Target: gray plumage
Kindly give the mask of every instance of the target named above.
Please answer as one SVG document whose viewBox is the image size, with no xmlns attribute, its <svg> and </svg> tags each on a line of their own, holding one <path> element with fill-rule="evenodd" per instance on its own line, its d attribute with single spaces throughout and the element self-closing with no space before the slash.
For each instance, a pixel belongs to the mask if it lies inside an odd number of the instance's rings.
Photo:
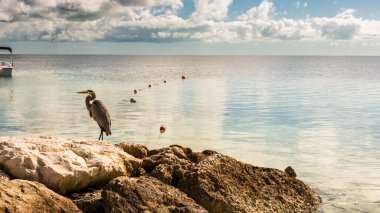
<svg viewBox="0 0 380 213">
<path fill-rule="evenodd" d="M 106 107 L 103 102 L 99 100 L 95 100 L 96 96 L 95 92 L 91 90 L 86 90 L 88 91 L 78 92 L 79 93 L 84 94 L 88 94 L 88 95 L 85 100 L 86 106 L 89 112 L 90 117 L 92 117 L 98 124 L 101 130 L 99 137 L 99 141 L 101 137 L 102 141 L 103 139 L 103 132 L 105 132 L 107 136 L 112 134 L 111 133 L 111 121 L 109 113 Z"/>
</svg>

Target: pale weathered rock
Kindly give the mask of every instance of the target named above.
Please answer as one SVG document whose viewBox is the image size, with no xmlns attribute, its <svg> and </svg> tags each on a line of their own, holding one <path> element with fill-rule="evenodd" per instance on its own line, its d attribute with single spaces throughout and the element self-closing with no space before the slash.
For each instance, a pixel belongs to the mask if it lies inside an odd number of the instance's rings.
<svg viewBox="0 0 380 213">
<path fill-rule="evenodd" d="M 102 192 L 103 201 L 106 212 L 161 212 L 159 213 L 180 212 L 189 213 L 194 212 L 198 213 L 207 212 L 205 209 L 196 203 L 182 192 L 174 187 L 167 185 L 152 177 L 146 176 L 137 178 L 123 177 L 117 178 L 108 183 Z"/>
<path fill-rule="evenodd" d="M 289 166 L 285 169 L 285 173 L 294 178 L 296 178 L 296 176 L 297 176 L 295 171 L 294 170 L 291 166 Z"/>
<path fill-rule="evenodd" d="M 39 183 L 25 180 L 16 179 L 9 181 L 0 180 L 0 212 L 15 213 L 27 212 L 40 213 L 58 212 L 62 213 L 66 212 L 71 213 L 81 212 L 77 207 L 71 200 L 60 195 L 47 188 L 47 187 Z"/>
<path fill-rule="evenodd" d="M 11 179 L 9 175 L 3 171 L 1 169 L 0 172 L 0 180 L 10 180 Z"/>
<path fill-rule="evenodd" d="M 88 186 L 105 184 L 113 178 L 124 175 L 130 175 L 136 167 L 140 166 L 141 160 L 137 159 L 111 144 L 107 142 L 54 138 L 34 138 L 28 137 L 24 138 L 18 137 L 0 137 L 0 165 L 4 170 L 15 178 L 37 181 L 44 184 L 55 191 L 63 194 L 80 190 Z"/>
<path fill-rule="evenodd" d="M 123 142 L 125 143 L 120 143 L 115 145 L 119 147 L 129 154 L 137 158 L 139 158 L 141 159 L 147 156 L 148 150 L 149 149 L 145 146 L 139 144 L 129 143 Z"/>
<path fill-rule="evenodd" d="M 95 191 L 88 192 L 81 194 L 80 194 L 74 198 L 73 199 L 74 204 L 82 211 L 85 213 L 101 213 L 105 212 L 103 205 L 101 194 L 101 191 L 103 190 L 93 190 Z"/>
<path fill-rule="evenodd" d="M 196 165 L 194 169 L 187 173 L 184 178 L 180 179 L 177 187 L 183 191 L 210 212 L 308 212 L 314 212 L 322 200 L 317 195 L 317 194 L 301 181 L 291 177 L 285 173 L 277 169 L 261 168 L 239 162 L 227 156 L 220 154 L 213 154 Z"/>
</svg>

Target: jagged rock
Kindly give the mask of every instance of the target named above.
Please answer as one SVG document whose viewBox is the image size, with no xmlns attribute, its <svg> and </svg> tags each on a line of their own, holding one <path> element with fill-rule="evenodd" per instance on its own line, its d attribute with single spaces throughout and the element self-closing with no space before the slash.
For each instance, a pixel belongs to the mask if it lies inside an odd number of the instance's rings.
<svg viewBox="0 0 380 213">
<path fill-rule="evenodd" d="M 74 204 L 82 211 L 85 213 L 104 213 L 105 211 L 103 205 L 101 194 L 101 190 L 94 190 L 94 191 L 81 194 L 77 196 L 73 199 Z"/>
<path fill-rule="evenodd" d="M 188 158 L 186 153 L 191 153 L 191 149 L 187 148 L 187 149 L 182 147 L 178 145 L 171 145 L 171 146 L 159 149 L 156 149 L 148 151 L 148 156 L 156 155 L 162 153 L 169 153 L 174 155 L 181 159 L 185 159 L 187 160 Z"/>
<path fill-rule="evenodd" d="M 152 177 L 146 176 L 137 178 L 123 177 L 117 178 L 108 183 L 102 192 L 103 200 L 106 212 L 163 212 L 161 213 L 170 212 L 182 212 L 186 213 L 195 212 L 200 213 L 207 212 L 205 209 L 196 203 L 182 192 L 174 187 L 167 185 Z"/>
<path fill-rule="evenodd" d="M 294 170 L 291 166 L 289 166 L 285 169 L 285 173 L 294 178 L 296 178 L 296 176 L 297 176 L 295 171 Z"/>
<path fill-rule="evenodd" d="M 0 180 L 11 180 L 10 176 L 6 173 L 4 171 L 0 170 Z"/>
<path fill-rule="evenodd" d="M 154 170 L 149 174 L 150 176 L 154 177 L 159 180 L 166 184 L 171 185 L 173 184 L 173 166 L 171 165 L 165 164 L 161 164 L 157 166 L 156 166 Z"/>
<path fill-rule="evenodd" d="M 155 167 L 161 164 L 175 165 L 179 165 L 185 169 L 191 169 L 194 165 L 193 163 L 186 158 L 181 158 L 176 155 L 180 155 L 182 157 L 186 156 L 187 155 L 182 156 L 179 150 L 181 149 L 174 148 L 174 149 L 179 152 L 175 152 L 178 154 L 173 153 L 172 149 L 165 149 L 165 151 L 152 155 L 149 156 L 144 158 L 142 162 L 142 167 L 147 171 L 145 172 L 149 173 L 154 170 Z"/>
<path fill-rule="evenodd" d="M 218 154 L 219 153 L 213 150 L 205 150 L 203 151 L 202 152 L 202 153 L 209 156 L 214 154 Z"/>
<path fill-rule="evenodd" d="M 81 212 L 77 207 L 71 200 L 60 195 L 47 188 L 47 187 L 39 183 L 25 180 L 16 179 L 9 181 L 0 180 L 0 212 L 12 213 L 27 212 L 42 212 L 47 213 L 52 212 L 53 213 L 59 212 L 63 213 L 65 212 L 70 213 Z"/>
<path fill-rule="evenodd" d="M 0 137 L 0 167 L 13 178 L 35 180 L 62 194 L 76 192 L 91 186 L 101 186 L 112 180 L 108 185 L 99 191 L 88 192 L 81 194 L 77 193 L 72 195 L 74 202 L 85 212 L 208 212 L 238 212 L 314 212 L 321 202 L 320 198 L 307 186 L 300 180 L 295 179 L 296 173 L 289 167 L 283 172 L 276 169 L 261 168 L 242 163 L 211 150 L 207 150 L 200 153 L 177 145 L 149 151 L 145 146 L 127 144 L 115 146 L 107 142 L 68 139 L 38 138 Z M 45 188 L 40 184 L 28 181 L 20 182 L 6 178 L 2 180 L 0 171 L 0 212 L 76 212 L 80 211 L 73 203 Z M 143 158 L 136 158 L 126 152 Z M 12 183 L 8 189 L 6 183 Z M 130 175 L 140 178 L 126 177 Z"/>
<path fill-rule="evenodd" d="M 142 166 L 146 171 L 150 175 L 157 178 L 165 183 L 173 186 L 177 185 L 179 179 L 183 178 L 187 172 L 191 170 L 195 165 L 195 164 L 188 159 L 184 151 L 184 149 L 187 153 L 191 153 L 190 149 L 187 150 L 177 145 L 175 146 L 171 146 L 167 148 L 156 150 L 148 154 L 148 157 L 143 158 Z M 187 151 L 190 150 L 190 152 Z"/>
<path fill-rule="evenodd" d="M 15 178 L 37 181 L 44 184 L 55 191 L 63 194 L 80 190 L 88 186 L 105 184 L 113 178 L 124 175 L 129 175 L 140 166 L 141 160 L 135 158 L 108 142 L 53 138 L 36 138 L 4 137 L 0 137 L 0 167 Z"/>
<path fill-rule="evenodd" d="M 150 175 L 157 178 L 165 183 L 173 186 L 177 185 L 179 179 L 182 179 L 186 174 L 189 171 L 202 159 L 204 159 L 211 155 L 217 152 L 207 150 L 201 153 L 194 152 L 190 149 L 177 145 L 171 145 L 171 146 L 164 148 L 152 150 L 148 151 L 148 157 L 143 158 L 142 166 Z"/>
<path fill-rule="evenodd" d="M 172 147 L 176 147 L 181 149 L 183 153 L 187 154 L 185 155 L 187 156 L 192 153 L 192 150 L 191 149 L 187 147 L 183 147 L 179 145 L 177 145 L 173 144 L 175 145 L 170 145 L 169 148 Z"/>
<path fill-rule="evenodd" d="M 188 195 L 210 212 L 308 212 L 314 212 L 322 200 L 317 195 L 317 194 L 301 181 L 291 177 L 285 173 L 277 169 L 261 168 L 239 162 L 236 160 L 221 154 L 213 154 L 196 165 L 194 169 L 187 173 L 184 178 L 180 179 L 177 187 Z"/>
<path fill-rule="evenodd" d="M 147 156 L 148 150 L 149 149 L 145 146 L 139 144 L 129 143 L 123 142 L 125 143 L 120 143 L 115 145 L 121 148 L 126 152 L 131 155 L 137 158 L 139 158 L 141 159 Z"/>
<path fill-rule="evenodd" d="M 216 151 L 209 150 L 205 150 L 202 152 L 193 152 L 188 154 L 188 156 L 189 160 L 190 160 L 195 163 L 198 163 L 203 160 L 214 154 L 218 154 L 217 153 Z"/>
</svg>

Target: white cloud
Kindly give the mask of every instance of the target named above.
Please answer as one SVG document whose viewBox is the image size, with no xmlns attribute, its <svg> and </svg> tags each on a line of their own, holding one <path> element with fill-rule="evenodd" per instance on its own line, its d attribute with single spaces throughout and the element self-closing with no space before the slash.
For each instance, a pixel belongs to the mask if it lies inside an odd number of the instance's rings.
<svg viewBox="0 0 380 213">
<path fill-rule="evenodd" d="M 361 27 L 366 24 L 362 20 L 354 17 L 354 9 L 346 9 L 338 14 L 333 18 L 315 18 L 313 21 L 320 29 L 322 37 L 329 39 L 338 40 L 349 40 L 354 38 L 354 37 L 359 35 Z"/>
<path fill-rule="evenodd" d="M 273 3 L 269 0 L 264 0 L 258 7 L 254 7 L 249 10 L 245 13 L 238 17 L 239 20 L 245 21 L 250 20 L 254 20 L 258 19 L 261 20 L 265 20 L 269 19 L 272 13 L 274 12 L 275 8 Z"/>
<path fill-rule="evenodd" d="M 308 6 L 307 2 L 304 2 L 303 5 L 304 9 L 305 8 Z"/>
<path fill-rule="evenodd" d="M 16 16 L 21 15 L 27 15 L 31 7 L 23 2 L 22 2 L 11 0 L 1 0 L 0 3 L 0 21 L 10 21 L 14 20 Z"/>
<path fill-rule="evenodd" d="M 228 8 L 234 0 L 194 0 L 195 4 L 195 10 L 191 17 L 192 20 L 197 21 L 218 20 L 222 20 L 226 18 L 228 13 Z"/>
<path fill-rule="evenodd" d="M 188 41 L 221 42 L 253 42 L 265 40 L 311 40 L 315 41 L 328 40 L 333 44 L 340 40 L 358 41 L 363 40 L 378 41 L 369 43 L 377 44 L 380 39 L 380 21 L 357 18 L 353 9 L 343 9 L 335 17 L 318 17 L 302 19 L 276 18 L 278 14 L 272 1 L 264 0 L 258 5 L 249 9 L 243 13 L 235 20 L 228 20 L 228 9 L 233 0 L 195 0 L 196 10 L 186 20 L 177 15 L 184 3 L 180 0 L 95 0 L 91 1 L 83 0 L 36 0 L 32 1 L 0 0 L 2 6 L 0 10 L 0 36 L 0 41 L 22 41 L 26 40 L 41 41 L 132 41 L 159 42 Z M 300 6 L 306 6 L 300 2 Z"/>
</svg>

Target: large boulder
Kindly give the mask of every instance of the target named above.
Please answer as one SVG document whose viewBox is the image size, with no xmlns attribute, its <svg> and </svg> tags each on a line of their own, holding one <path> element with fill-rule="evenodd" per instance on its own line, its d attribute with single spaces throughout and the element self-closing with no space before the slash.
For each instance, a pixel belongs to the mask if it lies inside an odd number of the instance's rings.
<svg viewBox="0 0 380 213">
<path fill-rule="evenodd" d="M 196 212 L 198 213 L 207 212 L 205 209 L 196 203 L 182 192 L 174 187 L 167 185 L 152 177 L 146 176 L 136 178 L 120 177 L 113 180 L 103 189 L 102 194 L 104 204 L 106 212 L 158 212 L 163 213 L 170 212 L 187 213 Z"/>
<path fill-rule="evenodd" d="M 308 212 L 314 212 L 322 200 L 317 195 L 317 194 L 301 181 L 296 179 L 281 171 L 276 169 L 262 168 L 239 162 L 237 160 L 221 154 L 213 154 L 200 162 L 183 178 L 179 180 L 177 187 L 188 195 L 210 212 Z"/>
<path fill-rule="evenodd" d="M 25 212 L 41 212 L 47 213 L 52 212 L 53 213 L 59 212 L 63 213 L 65 212 L 70 213 L 81 212 L 77 207 L 71 200 L 60 195 L 47 188 L 47 187 L 37 182 L 15 179 L 17 180 L 8 181 L 0 180 L 0 212 L 12 213 Z"/>
<path fill-rule="evenodd" d="M 130 175 L 135 169 L 139 168 L 141 161 L 126 153 L 122 150 L 107 142 L 56 138 L 50 138 L 46 137 L 42 138 L 0 137 L 0 168 L 15 178 L 37 181 L 62 194 L 78 191 L 89 186 L 105 184 L 117 176 Z"/>
</svg>

